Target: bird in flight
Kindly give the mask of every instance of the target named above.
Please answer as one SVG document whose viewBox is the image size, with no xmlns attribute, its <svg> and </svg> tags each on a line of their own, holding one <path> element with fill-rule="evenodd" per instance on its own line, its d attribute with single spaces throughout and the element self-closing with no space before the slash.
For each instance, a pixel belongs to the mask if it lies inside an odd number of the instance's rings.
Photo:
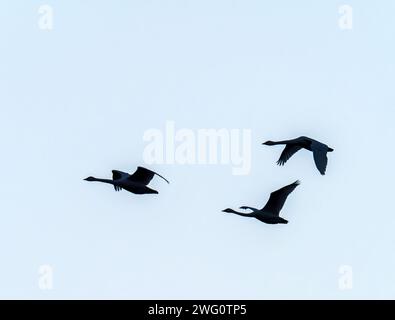
<svg viewBox="0 0 395 320">
<path fill-rule="evenodd" d="M 147 186 L 156 174 L 168 183 L 170 182 L 162 176 L 155 172 L 148 169 L 142 167 L 138 167 L 136 171 L 132 175 L 121 171 L 116 170 L 112 170 L 113 178 L 111 179 L 101 179 L 93 177 L 89 177 L 83 180 L 90 181 L 94 181 L 106 183 L 114 185 L 114 190 L 119 191 L 123 189 L 135 194 L 158 194 L 158 191 L 152 189 Z"/>
<path fill-rule="evenodd" d="M 246 206 L 239 207 L 244 210 L 248 209 L 251 210 L 251 213 L 246 213 L 238 212 L 232 209 L 228 208 L 223 210 L 223 212 L 232 213 L 242 216 L 247 217 L 255 218 L 267 224 L 287 224 L 288 221 L 279 216 L 280 212 L 283 207 L 286 200 L 288 196 L 300 183 L 299 181 L 295 181 L 295 182 L 280 189 L 271 193 L 270 197 L 265 206 L 261 209 L 257 209 L 252 207 Z"/>
<path fill-rule="evenodd" d="M 325 174 L 328 160 L 327 157 L 327 152 L 331 152 L 335 150 L 322 143 L 313 139 L 303 136 L 300 137 L 295 139 L 290 140 L 278 141 L 269 141 L 262 143 L 265 145 L 269 145 L 269 146 L 285 144 L 286 145 L 277 163 L 278 165 L 282 166 L 298 151 L 303 148 L 313 152 L 313 155 L 316 166 L 320 173 L 323 175 Z"/>
</svg>

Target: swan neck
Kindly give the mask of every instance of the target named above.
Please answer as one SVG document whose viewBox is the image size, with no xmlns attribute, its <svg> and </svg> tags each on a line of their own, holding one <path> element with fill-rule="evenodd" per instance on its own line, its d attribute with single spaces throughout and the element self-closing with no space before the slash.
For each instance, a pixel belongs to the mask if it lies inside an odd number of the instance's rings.
<svg viewBox="0 0 395 320">
<path fill-rule="evenodd" d="M 105 183 L 114 184 L 113 180 L 107 179 L 94 178 L 94 181 L 101 182 Z"/>
</svg>

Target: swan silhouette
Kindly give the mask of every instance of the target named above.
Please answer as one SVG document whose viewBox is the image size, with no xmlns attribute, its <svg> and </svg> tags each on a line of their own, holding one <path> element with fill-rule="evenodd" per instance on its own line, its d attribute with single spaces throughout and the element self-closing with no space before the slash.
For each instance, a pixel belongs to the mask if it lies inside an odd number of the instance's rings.
<svg viewBox="0 0 395 320">
<path fill-rule="evenodd" d="M 295 182 L 280 189 L 271 193 L 269 199 L 266 204 L 262 209 L 257 209 L 252 207 L 244 206 L 240 207 L 240 209 L 248 209 L 252 211 L 251 213 L 246 213 L 238 212 L 234 210 L 229 208 L 222 210 L 223 212 L 232 213 L 242 216 L 255 218 L 267 224 L 286 224 L 289 222 L 278 215 L 279 214 L 288 196 L 300 183 L 299 181 L 295 181 Z"/>
<path fill-rule="evenodd" d="M 267 141 L 262 144 L 270 146 L 284 144 L 286 145 L 277 163 L 278 165 L 282 166 L 298 151 L 303 148 L 313 152 L 313 155 L 316 166 L 320 173 L 323 175 L 325 174 L 328 160 L 327 157 L 327 152 L 331 152 L 335 150 L 322 143 L 313 139 L 303 136 L 295 139 L 273 142 L 275 141 Z"/>
<path fill-rule="evenodd" d="M 115 190 L 119 191 L 123 189 L 135 194 L 158 194 L 158 191 L 155 190 L 148 187 L 147 186 L 156 174 L 163 179 L 168 183 L 170 182 L 162 176 L 155 172 L 148 169 L 142 167 L 138 167 L 136 171 L 131 175 L 127 173 L 120 171 L 116 170 L 112 170 L 113 179 L 101 179 L 93 177 L 89 177 L 83 180 L 88 181 L 93 181 L 107 183 L 113 185 Z"/>
</svg>

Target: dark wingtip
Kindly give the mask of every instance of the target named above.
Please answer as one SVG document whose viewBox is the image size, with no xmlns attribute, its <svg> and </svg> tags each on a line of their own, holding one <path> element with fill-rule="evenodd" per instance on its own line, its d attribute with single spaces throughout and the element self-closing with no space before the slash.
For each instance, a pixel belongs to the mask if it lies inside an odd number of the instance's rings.
<svg viewBox="0 0 395 320">
<path fill-rule="evenodd" d="M 301 184 L 301 181 L 300 180 L 296 180 L 293 184 L 297 185 L 297 186 Z"/>
<path fill-rule="evenodd" d="M 169 184 L 171 183 L 165 178 L 161 175 L 155 172 L 154 173 L 165 181 Z"/>
</svg>

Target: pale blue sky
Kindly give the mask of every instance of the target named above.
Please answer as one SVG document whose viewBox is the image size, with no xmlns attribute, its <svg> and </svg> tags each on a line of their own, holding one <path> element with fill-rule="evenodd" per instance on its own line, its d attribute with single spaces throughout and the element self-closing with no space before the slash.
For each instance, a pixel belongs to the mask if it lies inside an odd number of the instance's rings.
<svg viewBox="0 0 395 320">
<path fill-rule="evenodd" d="M 392 203 L 394 174 L 393 168 L 394 112 L 395 3 L 388 1 L 255 1 L 249 0 L 147 1 L 30 1 L 15 0 L 0 2 L 0 107 L 1 161 L 2 175 L 0 211 L 0 298 L 235 298 L 395 298 L 395 217 Z M 175 121 L 177 128 L 246 128 L 252 130 L 252 172 L 246 176 L 233 176 L 228 166 L 188 166 L 164 165 L 150 166 L 172 181 L 169 186 L 156 179 L 152 184 L 161 191 L 157 196 L 136 196 L 126 192 L 116 193 L 108 186 L 82 181 L 88 175 L 107 177 L 113 168 L 131 172 L 142 163 L 143 135 L 148 128 L 163 128 L 168 120 Z M 222 208 L 244 205 L 263 206 L 270 192 L 297 179 L 303 182 L 289 198 L 282 213 L 290 224 L 273 226 L 221 212 Z M 262 141 L 292 138 L 301 135 L 311 136 L 332 146 L 326 177 L 319 176 L 309 152 L 299 152 L 284 168 L 274 165 L 282 148 L 260 146 Z M 52 5 L 54 12 L 54 30 L 45 32 L 38 28 L 38 7 L 43 4 Z M 38 267 L 48 263 L 54 267 L 54 289 L 42 292 L 38 286 Z M 347 31 L 338 28 L 338 6 L 344 3 L 353 6 L 353 30 Z M 353 266 L 353 289 L 346 291 L 338 290 L 338 268 L 342 265 Z"/>
</svg>

